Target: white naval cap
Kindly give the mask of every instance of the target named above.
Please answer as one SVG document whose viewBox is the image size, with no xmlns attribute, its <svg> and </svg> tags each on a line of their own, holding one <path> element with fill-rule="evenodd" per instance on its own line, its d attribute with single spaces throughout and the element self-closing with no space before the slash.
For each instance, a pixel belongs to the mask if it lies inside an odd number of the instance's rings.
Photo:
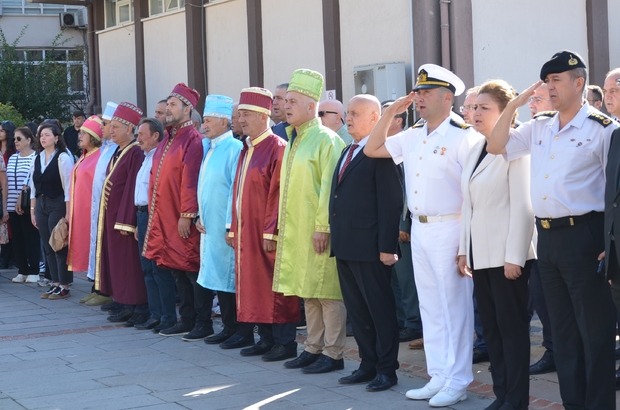
<svg viewBox="0 0 620 410">
<path fill-rule="evenodd" d="M 465 86 L 462 80 L 452 72 L 440 66 L 433 64 L 425 64 L 419 67 L 416 85 L 413 89 L 414 92 L 420 89 L 428 89 L 432 88 L 445 87 L 451 90 L 455 96 L 458 96 L 464 92 Z"/>
<path fill-rule="evenodd" d="M 118 104 L 111 101 L 108 101 L 104 111 L 102 115 L 102 118 L 106 120 L 111 120 L 118 105 Z"/>
</svg>

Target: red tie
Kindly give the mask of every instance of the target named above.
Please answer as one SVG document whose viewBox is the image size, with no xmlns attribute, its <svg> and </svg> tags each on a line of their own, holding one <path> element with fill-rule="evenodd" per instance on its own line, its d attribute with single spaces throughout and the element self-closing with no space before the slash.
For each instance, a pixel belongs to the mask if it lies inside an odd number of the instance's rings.
<svg viewBox="0 0 620 410">
<path fill-rule="evenodd" d="M 355 151 L 359 146 L 358 144 L 352 144 L 349 149 L 348 154 L 344 163 L 338 177 L 338 182 L 340 182 L 343 175 L 347 167 L 351 161 L 354 153 Z"/>
</svg>

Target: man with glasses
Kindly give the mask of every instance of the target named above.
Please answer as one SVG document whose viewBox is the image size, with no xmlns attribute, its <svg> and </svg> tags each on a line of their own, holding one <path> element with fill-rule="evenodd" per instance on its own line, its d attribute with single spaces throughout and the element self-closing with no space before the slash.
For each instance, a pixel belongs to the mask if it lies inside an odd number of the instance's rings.
<svg viewBox="0 0 620 410">
<path fill-rule="evenodd" d="M 531 117 L 534 118 L 538 113 L 546 111 L 552 111 L 554 110 L 551 102 L 548 89 L 547 84 L 543 83 L 535 90 L 533 95 L 529 98 L 528 103 L 528 108 L 530 109 Z"/>
<path fill-rule="evenodd" d="M 337 133 L 340 137 L 347 145 L 351 143 L 353 139 L 349 134 L 345 122 L 345 116 L 343 104 L 337 100 L 325 100 L 319 104 L 319 110 L 318 115 L 321 120 L 322 124 Z"/>
<path fill-rule="evenodd" d="M 605 107 L 609 114 L 616 120 L 620 119 L 620 68 L 616 68 L 607 74 L 603 87 Z"/>
<path fill-rule="evenodd" d="M 468 124 L 473 125 L 474 124 L 474 120 L 475 104 L 478 93 L 479 87 L 472 87 L 466 91 L 466 97 L 463 104 L 460 108 L 460 112 L 463 116 L 464 122 Z"/>
<path fill-rule="evenodd" d="M 603 100 L 602 102 L 603 96 L 603 91 L 599 86 L 595 85 L 590 85 L 586 88 L 588 89 L 587 96 L 587 100 L 589 104 L 598 110 L 602 110 Z"/>
</svg>

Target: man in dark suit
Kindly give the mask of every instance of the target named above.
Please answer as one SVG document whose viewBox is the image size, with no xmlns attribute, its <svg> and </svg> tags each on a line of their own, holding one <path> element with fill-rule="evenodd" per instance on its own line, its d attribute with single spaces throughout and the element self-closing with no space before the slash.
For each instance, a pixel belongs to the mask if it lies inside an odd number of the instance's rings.
<svg viewBox="0 0 620 410">
<path fill-rule="evenodd" d="M 607 277 L 611 282 L 611 292 L 614 303 L 618 312 L 620 312 L 620 209 L 617 204 L 620 203 L 620 127 L 612 133 L 606 169 L 605 204 L 605 253 L 599 256 L 599 260 L 605 257 L 605 264 Z M 616 372 L 616 390 L 620 390 L 620 366 Z"/>
<path fill-rule="evenodd" d="M 369 382 L 366 391 L 380 391 L 388 389 L 397 383 L 396 371 L 399 342 L 394 297 L 391 287 L 391 267 L 397 260 L 399 221 L 403 203 L 401 183 L 397 166 L 389 159 L 375 159 L 367 157 L 362 151 L 369 135 L 380 116 L 380 103 L 373 95 L 358 95 L 349 100 L 347 123 L 353 141 L 343 152 L 334 172 L 329 207 L 331 238 L 331 254 L 336 257 L 339 279 L 346 308 L 351 321 L 361 360 L 360 367 L 349 376 L 338 379 L 341 384 L 352 384 Z"/>
</svg>

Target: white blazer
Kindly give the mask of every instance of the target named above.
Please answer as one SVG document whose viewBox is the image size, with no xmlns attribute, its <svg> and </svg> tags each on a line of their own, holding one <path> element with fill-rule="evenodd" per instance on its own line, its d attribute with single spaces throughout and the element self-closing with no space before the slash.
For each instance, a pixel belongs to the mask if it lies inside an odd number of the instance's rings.
<svg viewBox="0 0 620 410">
<path fill-rule="evenodd" d="M 473 170 L 484 147 L 485 140 L 483 139 L 475 144 L 471 150 L 463 171 L 461 182 L 463 198 L 459 255 L 467 255 L 467 265 L 470 266 L 470 243 L 474 243 L 473 261 L 475 270 L 502 267 L 506 262 L 524 267 L 526 261 L 536 257 L 532 242 L 535 224 L 535 220 L 530 197 L 530 156 L 528 155 L 508 163 L 502 155 L 487 154 L 475 171 Z"/>
</svg>

